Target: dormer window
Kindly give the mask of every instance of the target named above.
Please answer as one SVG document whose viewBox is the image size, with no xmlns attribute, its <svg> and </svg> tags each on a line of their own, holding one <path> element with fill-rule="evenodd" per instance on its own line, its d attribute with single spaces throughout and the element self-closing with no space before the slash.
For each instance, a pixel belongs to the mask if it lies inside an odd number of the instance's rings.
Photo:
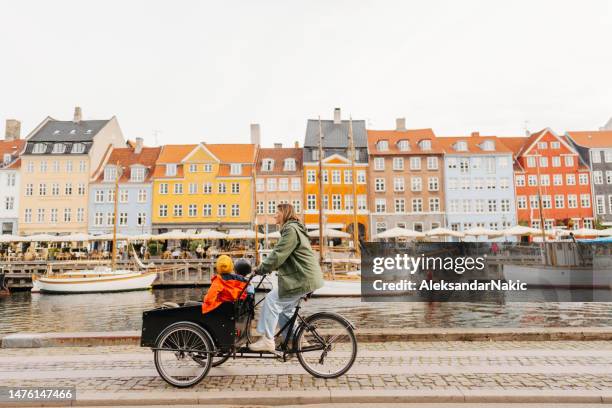
<svg viewBox="0 0 612 408">
<path fill-rule="evenodd" d="M 90 130 L 89 128 L 85 133 L 87 134 L 91 134 L 92 132 L 91 128 Z"/>
<path fill-rule="evenodd" d="M 33 149 L 33 154 L 42 154 L 46 152 L 46 144 L 44 143 L 35 143 Z"/>
<path fill-rule="evenodd" d="M 428 151 L 431 150 L 432 145 L 431 144 L 431 140 L 427 139 L 425 139 L 420 141 L 419 140 L 419 145 L 420 149 L 424 151 Z"/>
<path fill-rule="evenodd" d="M 53 133 L 55 135 L 57 135 L 61 132 L 59 130 L 55 130 Z"/>
<path fill-rule="evenodd" d="M 6 164 L 10 163 L 12 158 L 12 155 L 9 153 L 5 153 L 3 156 L 3 163 Z"/>
<path fill-rule="evenodd" d="M 380 151 L 388 151 L 389 148 L 387 140 L 381 140 L 377 142 L 377 150 Z"/>
<path fill-rule="evenodd" d="M 273 170 L 274 166 L 274 161 L 273 159 L 265 158 L 267 159 L 263 159 L 262 163 L 261 170 L 264 171 L 268 172 Z"/>
<path fill-rule="evenodd" d="M 55 143 L 53 146 L 52 153 L 56 154 L 60 154 L 65 153 L 66 149 L 66 145 L 62 143 Z"/>
<path fill-rule="evenodd" d="M 143 182 L 145 177 L 145 168 L 140 166 L 136 166 L 131 168 L 131 172 L 130 179 L 133 182 Z"/>
<path fill-rule="evenodd" d="M 242 173 L 242 165 L 240 164 L 232 163 L 230 169 L 230 174 L 233 175 L 241 175 Z"/>
<path fill-rule="evenodd" d="M 296 163 L 295 159 L 291 158 L 289 158 L 284 160 L 284 171 L 295 171 L 296 169 Z"/>
<path fill-rule="evenodd" d="M 409 141 L 407 140 L 399 140 L 397 144 L 399 150 L 402 151 L 409 151 L 410 149 Z"/>
<path fill-rule="evenodd" d="M 74 154 L 79 154 L 84 153 L 85 149 L 85 145 L 82 143 L 74 143 L 72 147 L 71 153 Z"/>
<path fill-rule="evenodd" d="M 495 149 L 495 145 L 494 141 L 490 140 L 484 141 L 481 145 L 482 150 L 487 151 L 494 151 Z"/>
<path fill-rule="evenodd" d="M 166 176 L 176 176 L 177 174 L 177 164 L 173 164 L 175 163 L 171 164 L 166 164 Z"/>
<path fill-rule="evenodd" d="M 112 182 L 116 181 L 117 175 L 117 170 L 116 166 L 110 166 L 110 165 L 105 167 L 104 172 L 104 181 L 111 182 Z"/>
<path fill-rule="evenodd" d="M 455 150 L 458 151 L 468 151 L 468 145 L 466 141 L 460 141 L 455 144 Z"/>
</svg>

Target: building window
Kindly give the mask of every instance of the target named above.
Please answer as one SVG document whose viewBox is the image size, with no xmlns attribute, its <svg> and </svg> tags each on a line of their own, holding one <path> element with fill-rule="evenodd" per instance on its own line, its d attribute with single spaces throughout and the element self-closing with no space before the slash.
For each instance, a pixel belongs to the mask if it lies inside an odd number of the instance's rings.
<svg viewBox="0 0 612 408">
<path fill-rule="evenodd" d="M 131 167 L 131 172 L 130 177 L 132 182 L 143 182 L 144 180 L 145 173 L 145 169 L 141 167 L 133 167 L 132 169 Z"/>
<path fill-rule="evenodd" d="M 527 167 L 534 168 L 532 167 L 536 167 L 536 161 L 534 156 L 528 156 L 527 159 Z"/>
<path fill-rule="evenodd" d="M 296 169 L 296 160 L 292 158 L 289 158 L 284 160 L 284 171 L 295 171 Z"/>
<path fill-rule="evenodd" d="M 296 177 L 293 177 L 291 180 L 291 191 L 301 191 L 301 179 Z"/>
<path fill-rule="evenodd" d="M 393 159 L 393 170 L 400 171 L 404 169 L 404 159 L 401 157 L 396 157 L 394 158 Z"/>
<path fill-rule="evenodd" d="M 601 195 L 598 195 L 595 197 L 596 201 L 596 214 L 605 214 L 605 196 Z"/>
<path fill-rule="evenodd" d="M 436 197 L 430 197 L 429 200 L 429 211 L 432 212 L 439 212 L 440 210 L 440 199 Z"/>
<path fill-rule="evenodd" d="M 189 164 L 189 172 L 192 173 L 196 173 L 197 171 L 197 164 Z"/>
<path fill-rule="evenodd" d="M 410 150 L 409 141 L 407 140 L 399 140 L 397 144 L 399 150 L 402 151 L 408 151 Z"/>
<path fill-rule="evenodd" d="M 104 181 L 108 182 L 112 182 L 116 181 L 117 177 L 117 168 L 114 166 L 106 166 L 104 172 Z"/>
<path fill-rule="evenodd" d="M 173 208 L 173 216 L 176 217 L 182 217 L 183 215 L 183 206 L 179 204 L 175 204 Z"/>
<path fill-rule="evenodd" d="M 261 170 L 264 172 L 269 172 L 273 170 L 274 166 L 274 160 L 272 159 L 267 158 L 262 160 Z"/>
<path fill-rule="evenodd" d="M 507 168 L 508 166 L 509 161 L 507 157 L 499 157 L 497 162 L 499 168 Z"/>
<path fill-rule="evenodd" d="M 528 178 L 528 185 L 531 186 L 537 186 L 537 176 L 535 175 L 529 175 Z"/>
<path fill-rule="evenodd" d="M 552 159 L 552 167 L 560 167 L 561 165 L 561 161 L 559 156 L 553 156 Z"/>
<path fill-rule="evenodd" d="M 612 171 L 608 171 L 610 170 L 606 171 L 606 183 L 608 184 L 612 184 Z"/>
<path fill-rule="evenodd" d="M 97 226 L 102 226 L 103 224 L 103 213 L 101 212 L 96 212 L 94 216 L 94 225 Z"/>
<path fill-rule="evenodd" d="M 197 208 L 196 204 L 189 204 L 188 207 L 188 215 L 189 217 L 193 217 L 197 216 Z"/>
<path fill-rule="evenodd" d="M 497 212 L 497 201 L 494 199 L 489 199 L 488 201 L 487 199 L 488 211 L 489 213 L 493 213 Z"/>
<path fill-rule="evenodd" d="M 429 177 L 428 180 L 428 190 L 431 191 L 438 191 L 439 189 L 439 181 L 438 177 Z"/>
<path fill-rule="evenodd" d="M 517 208 L 520 209 L 525 209 L 527 208 L 526 201 L 526 197 L 524 196 L 517 196 Z"/>
<path fill-rule="evenodd" d="M 147 220 L 146 213 L 144 212 L 138 212 L 137 215 L 137 224 L 138 226 L 142 226 L 146 225 Z"/>
<path fill-rule="evenodd" d="M 316 170 L 307 170 L 307 183 L 310 184 L 315 184 L 316 182 Z"/>
<path fill-rule="evenodd" d="M 608 208 L 610 213 L 612 214 L 612 194 L 608 196 Z"/>
<path fill-rule="evenodd" d="M 423 211 L 423 199 L 421 198 L 413 198 L 412 201 L 412 212 L 419 213 Z"/>
<path fill-rule="evenodd" d="M 434 156 L 431 156 L 427 157 L 427 169 L 430 170 L 437 170 L 438 168 L 438 158 Z"/>
<path fill-rule="evenodd" d="M 65 186 L 65 195 L 72 195 L 72 191 L 73 191 L 71 183 L 67 183 Z"/>
<path fill-rule="evenodd" d="M 208 182 L 206 183 L 204 183 L 202 187 L 203 194 L 212 194 L 212 183 Z M 263 180 L 261 180 L 261 183 L 263 183 Z M 259 181 L 261 179 L 258 179 L 258 183 Z"/>
<path fill-rule="evenodd" d="M 319 150 L 317 149 L 313 149 L 311 152 L 311 156 L 313 161 L 318 161 L 319 159 Z"/>
<path fill-rule="evenodd" d="M 575 185 L 576 183 L 576 179 L 575 174 L 566 174 L 566 184 L 569 185 Z"/>
<path fill-rule="evenodd" d="M 516 185 L 517 187 L 521 187 L 525 186 L 525 176 L 523 175 L 517 175 L 516 178 Z"/>
<path fill-rule="evenodd" d="M 553 185 L 557 186 L 561 186 L 563 183 L 563 179 L 561 174 L 554 174 L 553 177 Z"/>
<path fill-rule="evenodd" d="M 340 194 L 333 194 L 332 197 L 332 210 L 340 210 L 342 209 L 341 196 Z"/>
<path fill-rule="evenodd" d="M 380 151 L 388 151 L 388 141 L 386 140 L 381 140 L 377 142 L 377 150 Z"/>
<path fill-rule="evenodd" d="M 217 210 L 217 215 L 220 217 L 225 217 L 226 215 L 226 205 L 224 204 L 219 204 Z"/>
<path fill-rule="evenodd" d="M 37 222 L 40 223 L 44 223 L 45 221 L 45 209 L 41 208 L 37 209 Z"/>
<path fill-rule="evenodd" d="M 385 159 L 382 157 L 375 157 L 374 160 L 374 170 L 377 171 L 381 171 L 385 169 Z"/>
<path fill-rule="evenodd" d="M 386 211 L 386 199 L 382 198 L 377 198 L 375 201 L 375 209 L 376 213 L 385 213 Z"/>
<path fill-rule="evenodd" d="M 561 209 L 564 208 L 564 196 L 562 195 L 555 195 L 555 208 Z"/>
<path fill-rule="evenodd" d="M 168 184 L 166 183 L 163 183 L 159 184 L 159 193 L 160 195 L 164 195 L 168 194 L 168 189 L 169 191 Z"/>
<path fill-rule="evenodd" d="M 268 214 L 272 215 L 276 213 L 276 206 L 277 208 L 276 202 L 275 200 L 271 200 L 269 201 L 268 202 Z"/>
<path fill-rule="evenodd" d="M 28 161 L 26 167 L 27 172 L 29 173 L 33 173 L 34 171 L 34 162 L 30 161 Z"/>
<path fill-rule="evenodd" d="M 367 196 L 365 195 L 358 195 L 357 198 L 357 209 L 360 210 L 367 210 Z"/>
<path fill-rule="evenodd" d="M 104 201 L 104 190 L 97 189 L 95 192 L 95 196 L 94 194 L 95 200 L 94 198 L 95 203 L 103 203 Z"/>
<path fill-rule="evenodd" d="M 579 176 L 579 184 L 582 185 L 587 185 L 589 184 L 588 179 L 589 181 L 588 173 L 580 173 Z"/>
<path fill-rule="evenodd" d="M 405 190 L 404 179 L 403 177 L 394 177 L 394 191 L 397 192 L 402 192 Z"/>
<path fill-rule="evenodd" d="M 183 184 L 181 183 L 175 183 L 173 186 L 173 192 L 175 195 L 179 195 L 183 194 Z"/>
<path fill-rule="evenodd" d="M 128 213 L 126 212 L 120 212 L 119 217 L 119 225 L 122 226 L 127 226 L 128 222 Z"/>
<path fill-rule="evenodd" d="M 332 173 L 332 184 L 341 184 L 341 174 L 340 170 L 333 170 Z"/>
<path fill-rule="evenodd" d="M 418 157 L 411 157 L 410 160 L 410 169 L 413 170 L 420 170 L 421 168 L 421 158 L 417 156 Z"/>
<path fill-rule="evenodd" d="M 549 195 L 543 195 L 542 198 L 542 205 L 543 209 L 548 209 L 552 208 L 551 196 Z"/>
<path fill-rule="evenodd" d="M 231 209 L 231 216 L 234 217 L 239 217 L 240 215 L 240 209 L 238 204 L 232 204 Z"/>
<path fill-rule="evenodd" d="M 122 203 L 128 203 L 129 197 L 129 193 L 127 189 L 120 189 L 119 192 L 119 202 Z"/>
<path fill-rule="evenodd" d="M 46 184 L 42 183 L 43 184 L 39 184 L 39 195 L 41 196 L 45 196 L 46 194 L 47 189 L 46 188 Z"/>
<path fill-rule="evenodd" d="M 79 163 L 79 172 L 84 173 L 87 171 L 87 165 L 86 161 L 82 160 L 80 160 Z"/>
<path fill-rule="evenodd" d="M 176 176 L 177 174 L 177 164 L 171 163 L 173 164 L 166 164 L 166 176 Z"/>
<path fill-rule="evenodd" d="M 33 194 L 33 184 L 29 183 L 25 185 L 24 194 L 26 196 L 32 196 Z"/>
<path fill-rule="evenodd" d="M 417 177 L 413 176 L 412 178 L 411 176 L 411 191 L 415 192 L 420 191 L 422 191 L 422 181 L 421 177 Z"/>
<path fill-rule="evenodd" d="M 550 179 L 549 175 L 541 175 L 540 178 L 540 185 L 543 186 L 550 186 Z"/>
<path fill-rule="evenodd" d="M 323 208 L 324 210 L 328 210 L 329 208 L 328 196 L 327 195 L 323 195 L 322 198 L 322 202 Z"/>
<path fill-rule="evenodd" d="M 212 172 L 212 164 L 208 163 L 205 163 L 203 167 L 204 171 L 204 172 L 208 173 Z"/>
<path fill-rule="evenodd" d="M 385 179 L 383 178 L 376 178 L 375 181 L 375 191 L 378 192 L 384 192 L 385 190 Z"/>
<path fill-rule="evenodd" d="M 262 201 L 257 201 L 256 206 L 256 212 L 259 216 L 260 215 L 264 214 L 264 202 Z"/>
<path fill-rule="evenodd" d="M 596 184 L 603 184 L 603 172 L 601 171 L 594 171 L 593 174 L 593 183 Z"/>
<path fill-rule="evenodd" d="M 292 204 L 296 213 L 301 213 L 301 201 L 299 200 L 292 200 Z"/>
<path fill-rule="evenodd" d="M 350 211 L 348 210 L 353 210 L 353 196 L 348 194 L 344 196 L 344 200 L 345 206 L 344 205 L 345 210 Z"/>
<path fill-rule="evenodd" d="M 168 206 L 165 204 L 163 204 L 159 206 L 159 217 L 167 217 L 168 215 Z"/>
<path fill-rule="evenodd" d="M 240 183 L 231 183 L 231 193 L 234 194 L 240 194 Z"/>
<path fill-rule="evenodd" d="M 581 194 L 580 197 L 580 204 L 582 208 L 589 208 L 591 207 L 590 200 L 590 195 L 588 194 Z"/>
<path fill-rule="evenodd" d="M 138 202 L 141 203 L 145 203 L 147 200 L 147 190 L 145 189 L 139 189 L 138 194 Z"/>
<path fill-rule="evenodd" d="M 274 192 L 272 191 L 276 191 L 276 178 L 268 178 L 267 181 L 267 191 Z"/>
<path fill-rule="evenodd" d="M 15 201 L 14 197 L 5 197 L 5 209 L 8 210 L 13 210 L 14 208 L 14 201 Z"/>
<path fill-rule="evenodd" d="M 593 220 L 589 218 L 585 218 L 583 221 L 583 225 L 585 229 L 589 229 L 593 228 Z"/>
<path fill-rule="evenodd" d="M 60 190 L 59 183 L 53 183 L 51 186 L 51 195 L 54 196 L 59 196 L 60 192 L 59 194 Z"/>
<path fill-rule="evenodd" d="M 366 184 L 366 174 L 365 170 L 358 170 L 357 173 L 357 184 Z"/>
<path fill-rule="evenodd" d="M 230 174 L 233 175 L 241 175 L 242 173 L 242 165 L 238 163 L 232 163 L 230 166 Z"/>
<path fill-rule="evenodd" d="M 501 212 L 507 213 L 510 212 L 510 200 L 508 199 L 504 199 L 500 200 L 500 208 Z"/>
<path fill-rule="evenodd" d="M 510 188 L 510 182 L 509 178 L 501 178 L 500 177 L 499 182 L 500 189 L 505 190 L 506 190 Z"/>
<path fill-rule="evenodd" d="M 459 159 L 459 169 L 461 174 L 468 174 L 469 172 L 469 160 L 466 158 L 461 158 L 463 159 Z"/>
<path fill-rule="evenodd" d="M 308 194 L 310 195 L 307 195 L 307 209 L 310 210 L 315 210 L 317 209 L 316 200 L 316 195 L 312 194 Z"/>
<path fill-rule="evenodd" d="M 386 231 L 386 223 L 384 222 L 376 222 L 376 233 L 379 234 L 385 231 Z"/>
<path fill-rule="evenodd" d="M 85 152 L 85 144 L 81 143 L 74 143 L 72 147 L 71 152 L 73 154 L 81 154 Z"/>
<path fill-rule="evenodd" d="M 397 198 L 394 200 L 395 208 L 395 213 L 405 213 L 405 200 L 402 198 Z"/>
<path fill-rule="evenodd" d="M 64 222 L 66 223 L 70 223 L 72 219 L 72 212 L 70 208 L 65 208 L 64 211 Z"/>
<path fill-rule="evenodd" d="M 24 212 L 24 222 L 27 223 L 31 223 L 32 221 L 32 209 L 25 209 Z"/>
<path fill-rule="evenodd" d="M 431 140 L 427 139 L 417 142 L 421 150 L 426 151 L 432 150 L 431 149 L 432 145 Z"/>
<path fill-rule="evenodd" d="M 574 157 L 572 156 L 565 156 L 564 162 L 565 160 L 565 166 L 568 167 L 573 167 L 574 165 Z"/>
<path fill-rule="evenodd" d="M 52 165 L 51 170 L 52 172 L 57 173 L 59 172 L 59 163 L 56 159 L 55 161 L 52 161 Z"/>
<path fill-rule="evenodd" d="M 569 194 L 567 197 L 568 204 L 568 208 L 574 209 L 578 207 L 577 195 L 573 194 Z"/>
<path fill-rule="evenodd" d="M 455 158 L 448 158 L 447 161 L 447 165 L 448 169 L 456 169 L 457 167 L 457 159 Z"/>
<path fill-rule="evenodd" d="M 202 216 L 205 217 L 210 217 L 212 214 L 212 205 L 210 204 L 204 204 L 203 207 Z"/>
<path fill-rule="evenodd" d="M 73 162 L 70 160 L 69 160 L 65 162 L 66 168 L 66 172 L 68 173 L 72 173 L 73 169 Z"/>
</svg>

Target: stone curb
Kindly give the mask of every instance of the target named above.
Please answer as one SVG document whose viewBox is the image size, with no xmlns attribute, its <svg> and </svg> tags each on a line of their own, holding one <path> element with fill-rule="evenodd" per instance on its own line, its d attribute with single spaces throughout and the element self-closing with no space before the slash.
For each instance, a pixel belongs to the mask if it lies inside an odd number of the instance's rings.
<svg viewBox="0 0 612 408">
<path fill-rule="evenodd" d="M 466 390 L 453 389 L 449 390 L 324 390 L 302 391 L 245 391 L 242 396 L 232 392 L 203 392 L 183 391 L 161 392 L 81 393 L 77 392 L 77 400 L 69 402 L 60 402 L 20 403 L 19 406 L 72 406 L 76 407 L 95 406 L 114 406 L 118 403 L 128 406 L 189 405 L 246 405 L 251 406 L 274 405 L 295 405 L 333 403 L 504 403 L 609 403 L 612 398 L 612 392 L 598 391 L 544 390 Z M 14 403 L 0 402 L 0 407 L 15 406 Z"/>
<path fill-rule="evenodd" d="M 473 329 L 465 328 L 420 328 L 392 329 L 360 329 L 356 331 L 358 341 L 366 343 L 398 341 L 556 341 L 564 340 L 571 341 L 607 341 L 612 340 L 612 328 L 595 327 L 593 328 L 477 328 Z M 140 345 L 140 331 L 118 331 L 116 332 L 73 332 L 51 333 L 18 333 L 6 335 L 0 338 L 0 348 L 30 348 L 76 346 L 90 347 L 97 346 L 126 345 Z"/>
</svg>

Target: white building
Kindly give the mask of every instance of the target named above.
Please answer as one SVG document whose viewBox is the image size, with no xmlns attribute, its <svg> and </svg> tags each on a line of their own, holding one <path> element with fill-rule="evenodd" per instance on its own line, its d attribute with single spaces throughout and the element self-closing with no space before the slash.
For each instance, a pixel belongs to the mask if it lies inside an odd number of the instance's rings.
<svg viewBox="0 0 612 408">
<path fill-rule="evenodd" d="M 17 224 L 19 211 L 20 179 L 20 156 L 24 149 L 25 145 L 25 140 L 20 140 L 20 122 L 13 119 L 7 119 L 6 124 L 5 139 L 0 141 L 0 225 L 2 234 L 17 234 Z"/>
</svg>

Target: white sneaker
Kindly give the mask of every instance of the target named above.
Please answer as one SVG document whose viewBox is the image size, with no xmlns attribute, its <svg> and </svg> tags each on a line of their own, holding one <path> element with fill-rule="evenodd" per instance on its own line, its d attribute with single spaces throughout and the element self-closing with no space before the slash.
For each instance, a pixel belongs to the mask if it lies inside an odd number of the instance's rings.
<svg viewBox="0 0 612 408">
<path fill-rule="evenodd" d="M 256 342 L 249 345 L 249 349 L 252 351 L 263 351 L 274 352 L 275 350 L 275 343 L 273 339 L 269 339 L 264 335 L 259 338 Z"/>
</svg>

